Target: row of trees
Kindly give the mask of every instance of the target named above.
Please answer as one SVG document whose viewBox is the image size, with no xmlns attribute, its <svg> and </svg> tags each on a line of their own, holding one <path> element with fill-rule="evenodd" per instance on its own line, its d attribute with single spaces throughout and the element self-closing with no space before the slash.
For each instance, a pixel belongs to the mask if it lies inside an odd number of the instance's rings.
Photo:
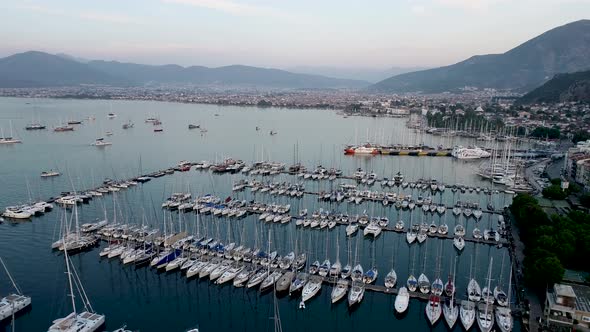
<svg viewBox="0 0 590 332">
<path fill-rule="evenodd" d="M 557 127 L 550 128 L 546 127 L 536 127 L 530 134 L 531 137 L 539 138 L 558 139 L 560 138 L 561 132 L 560 134 L 560 129 Z"/>
<path fill-rule="evenodd" d="M 590 272 L 590 265 L 585 257 L 590 257 L 590 215 L 577 211 L 572 211 L 566 216 L 553 215 L 549 217 L 539 205 L 535 198 L 527 194 L 519 194 L 514 199 L 510 208 L 516 220 L 520 233 L 521 238 L 525 245 L 525 255 L 524 268 L 525 282 L 531 287 L 541 291 L 562 279 L 565 267 Z"/>
</svg>

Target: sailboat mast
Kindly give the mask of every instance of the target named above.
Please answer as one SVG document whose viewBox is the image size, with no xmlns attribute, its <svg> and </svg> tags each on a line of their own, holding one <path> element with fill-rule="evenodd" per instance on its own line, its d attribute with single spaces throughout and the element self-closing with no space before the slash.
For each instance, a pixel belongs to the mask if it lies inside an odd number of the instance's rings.
<svg viewBox="0 0 590 332">
<path fill-rule="evenodd" d="M 8 270 L 2 258 L 0 256 L 0 263 L 1 263 L 9 278 L 11 282 L 19 295 L 22 295 L 21 291 L 15 282 Z"/>
<path fill-rule="evenodd" d="M 64 242 L 64 254 L 66 266 L 66 273 L 68 276 L 68 280 L 69 284 L 70 292 L 69 296 L 71 297 L 73 312 L 75 316 L 75 319 L 77 319 L 76 311 L 75 298 L 72 281 L 70 268 L 68 255 L 67 250 L 67 246 Z"/>
</svg>

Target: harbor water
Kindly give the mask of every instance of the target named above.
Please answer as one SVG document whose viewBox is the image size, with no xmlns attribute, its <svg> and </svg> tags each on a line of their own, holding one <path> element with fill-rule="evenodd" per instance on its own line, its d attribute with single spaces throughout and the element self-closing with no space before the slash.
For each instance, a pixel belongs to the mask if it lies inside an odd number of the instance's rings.
<svg viewBox="0 0 590 332">
<path fill-rule="evenodd" d="M 464 162 L 448 157 L 379 156 L 343 156 L 344 145 L 368 141 L 439 146 L 475 144 L 473 139 L 420 135 L 405 126 L 406 119 L 392 118 L 344 117 L 333 111 L 180 104 L 145 101 L 66 100 L 0 98 L 0 128 L 22 140 L 22 144 L 0 145 L 0 208 L 55 196 L 63 192 L 97 187 L 105 178 L 125 179 L 176 165 L 180 161 L 221 161 L 226 158 L 242 159 L 247 163 L 268 160 L 292 164 L 299 161 L 312 171 L 318 165 L 337 168 L 350 176 L 357 168 L 376 172 L 381 179 L 401 172 L 407 181 L 435 179 L 448 185 L 457 183 L 472 187 L 491 188 L 491 184 L 475 175 L 480 162 Z M 379 201 L 359 204 L 319 202 L 316 195 L 306 195 L 301 199 L 245 191 L 232 193 L 232 184 L 242 179 L 295 183 L 303 182 L 307 192 L 327 191 L 355 181 L 345 179 L 309 181 L 287 174 L 266 177 L 223 174 L 192 170 L 168 175 L 112 195 L 106 195 L 78 207 L 80 224 L 103 218 L 129 224 L 146 224 L 152 227 L 187 231 L 249 246 L 267 248 L 269 233 L 271 250 L 283 255 L 295 250 L 307 252 L 308 262 L 339 259 L 344 264 L 358 262 L 367 270 L 374 265 L 380 270 L 376 285 L 382 285 L 385 276 L 393 266 L 398 276 L 398 287 L 405 283 L 410 273 L 427 275 L 431 282 L 438 276 L 445 282 L 456 264 L 457 298 L 464 299 L 469 276 L 474 276 L 483 289 L 491 256 L 493 260 L 491 285 L 501 284 L 508 289 L 510 259 L 506 247 L 470 242 L 460 254 L 454 247 L 452 239 L 429 238 L 422 244 L 407 245 L 404 233 L 384 232 L 375 239 L 363 236 L 361 231 L 351 237 L 346 236 L 344 226 L 321 230 L 297 227 L 293 221 L 287 224 L 263 223 L 254 214 L 242 219 L 219 218 L 210 215 L 197 217 L 194 213 L 181 214 L 161 209 L 162 202 L 174 192 L 190 192 L 194 196 L 211 194 L 219 197 L 291 205 L 291 215 L 296 216 L 299 209 L 334 211 L 354 215 L 366 212 L 371 216 L 388 216 L 391 228 L 399 218 L 406 223 L 448 223 L 450 235 L 458 222 L 466 226 L 466 238 L 471 238 L 472 228 L 496 227 L 498 214 L 484 213 L 480 221 L 454 216 L 450 209 L 442 215 L 384 207 Z M 256 290 L 215 285 L 207 280 L 187 280 L 180 272 L 160 273 L 149 267 L 123 266 L 119 260 L 99 259 L 97 248 L 70 257 L 95 311 L 106 315 L 106 331 L 125 325 L 133 331 L 184 331 L 198 326 L 201 331 L 268 331 L 273 329 L 273 293 L 261 294 Z M 63 210 L 56 206 L 52 212 L 21 222 L 6 220 L 0 225 L 0 254 L 24 294 L 32 297 L 32 308 L 16 318 L 16 331 L 45 331 L 53 320 L 71 312 L 63 254 L 51 249 L 51 243 L 58 239 Z M 442 318 L 431 328 L 424 313 L 426 302 L 412 299 L 407 313 L 401 317 L 394 314 L 394 295 L 367 291 L 361 304 L 350 310 L 345 301 L 330 305 L 331 286 L 324 284 L 320 294 L 308 302 L 305 310 L 299 309 L 299 297 L 282 296 L 278 300 L 283 331 L 290 331 L 390 329 L 406 331 L 411 329 L 449 331 Z M 456 201 L 478 203 L 484 209 L 490 203 L 498 210 L 511 203 L 512 196 L 501 192 L 486 196 L 483 192 L 453 192 L 448 189 L 432 195 L 433 202 L 453 206 Z M 427 197 L 431 193 L 409 188 L 381 188 L 379 181 L 369 190 L 388 191 Z M 67 121 L 87 119 L 72 132 L 54 132 L 51 128 Z M 153 125 L 143 121 L 151 116 L 162 120 L 163 132 L 153 132 Z M 24 126 L 33 121 L 44 123 L 49 129 L 38 131 L 25 131 Z M 6 276 L 0 278 L 0 293 L 5 294 L 12 289 Z M 40 173 L 52 169 L 62 173 L 60 177 L 41 179 Z M 114 144 L 101 148 L 90 145 L 101 136 Z M 188 130 L 188 124 L 196 124 L 207 130 Z M 3 322 L 0 329 L 10 331 L 10 322 Z M 122 124 L 134 122 L 134 128 L 122 129 Z M 111 111 L 117 115 L 113 120 L 106 117 Z M 463 330 L 459 321 L 453 330 Z M 513 331 L 521 331 L 517 323 Z"/>
</svg>

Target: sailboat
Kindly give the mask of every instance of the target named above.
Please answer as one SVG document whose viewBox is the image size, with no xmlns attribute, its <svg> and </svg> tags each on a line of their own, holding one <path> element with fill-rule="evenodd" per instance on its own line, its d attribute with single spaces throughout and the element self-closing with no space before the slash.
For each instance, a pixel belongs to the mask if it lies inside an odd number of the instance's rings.
<svg viewBox="0 0 590 332">
<path fill-rule="evenodd" d="M 427 276 L 423 273 L 419 276 L 418 281 L 418 286 L 420 290 L 420 292 L 424 294 L 428 294 L 430 291 L 430 286 L 431 288 L 430 282 Z M 425 271 L 426 265 L 426 260 L 428 252 L 427 251 L 427 247 L 425 247 L 425 255 L 424 260 L 423 271 Z"/>
<path fill-rule="evenodd" d="M 342 265 L 339 258 L 339 251 L 340 253 L 338 237 L 336 237 L 336 261 L 331 266 L 329 272 L 329 276 L 332 277 L 338 277 L 342 269 Z"/>
<path fill-rule="evenodd" d="M 351 307 L 361 302 L 364 296 L 365 288 L 365 284 L 361 282 L 359 282 L 353 281 L 350 289 L 348 295 L 348 303 L 349 307 Z"/>
<path fill-rule="evenodd" d="M 397 236 L 396 235 L 394 242 L 395 242 L 393 246 L 392 253 L 392 267 L 391 269 L 386 276 L 384 282 L 385 287 L 389 289 L 394 288 L 397 281 L 397 275 L 394 268 L 395 257 L 396 255 Z"/>
<path fill-rule="evenodd" d="M 468 331 L 472 326 L 475 320 L 476 311 L 475 308 L 475 303 L 471 301 L 466 300 L 462 300 L 464 301 L 461 301 L 460 312 L 460 319 L 462 324 L 466 331 Z"/>
<path fill-rule="evenodd" d="M 454 289 L 456 270 L 455 272 L 456 266 L 456 258 L 455 258 L 453 275 L 453 279 L 451 284 L 453 289 L 450 293 L 450 299 L 447 299 L 443 306 L 443 314 L 446 322 L 450 329 L 453 329 L 458 317 L 459 313 L 459 308 L 455 305 L 454 300 L 454 296 L 455 294 Z M 448 285 L 445 290 L 449 289 Z M 447 296 L 448 294 L 449 292 L 447 292 Z"/>
<path fill-rule="evenodd" d="M 507 306 L 508 300 L 508 298 L 506 294 L 501 287 L 500 284 L 499 284 L 494 287 L 493 292 L 494 297 L 499 306 Z M 499 281 L 502 282 L 503 280 L 503 269 L 504 267 L 505 253 L 502 258 L 501 272 L 500 275 Z"/>
<path fill-rule="evenodd" d="M 509 285 L 508 290 L 508 299 L 506 307 L 500 306 L 496 307 L 496 313 L 495 311 L 496 321 L 498 326 L 502 332 L 510 332 L 513 327 L 513 322 L 511 310 L 509 307 L 512 275 L 512 269 L 511 269 Z"/>
<path fill-rule="evenodd" d="M 19 139 L 14 138 L 13 133 L 12 122 L 10 122 L 10 136 L 5 136 L 3 131 L 4 130 L 0 128 L 0 133 L 1 135 L 0 140 L 0 144 L 8 144 L 21 143 L 23 142 Z"/>
<path fill-rule="evenodd" d="M 433 325 L 439 320 L 442 312 L 440 304 L 440 297 L 436 295 L 432 294 L 429 298 L 428 303 L 425 309 L 425 311 L 426 315 L 429 320 L 430 324 Z"/>
<path fill-rule="evenodd" d="M 469 281 L 467 289 L 468 300 L 476 303 L 480 301 L 481 297 L 481 290 L 480 286 L 473 276 L 473 256 L 471 257 L 470 270 L 470 281 Z M 475 254 L 477 258 L 477 246 L 476 248 L 476 252 Z"/>
<path fill-rule="evenodd" d="M 480 331 L 485 332 L 490 332 L 494 324 L 494 316 L 490 307 L 489 301 L 484 303 L 480 303 L 478 307 L 477 323 Z M 488 270 L 488 283 L 486 288 L 489 290 L 491 281 L 491 274 L 493 259 L 491 256 L 490 260 L 490 264 Z"/>
<path fill-rule="evenodd" d="M 348 290 L 348 283 L 349 282 L 344 279 L 339 279 L 335 286 L 333 288 L 331 295 L 331 303 L 335 303 L 341 300 L 346 294 Z"/>
<path fill-rule="evenodd" d="M 415 292 L 417 288 L 418 284 L 418 282 L 414 275 L 415 257 L 415 250 L 412 256 L 412 265 L 411 269 L 410 274 L 407 280 L 406 285 L 409 291 Z"/>
<path fill-rule="evenodd" d="M 71 263 L 68 255 L 67 246 L 64 246 L 64 254 L 67 274 L 68 278 L 69 288 L 73 311 L 68 316 L 54 320 L 52 325 L 49 327 L 48 332 L 93 332 L 98 330 L 105 322 L 105 315 L 95 313 L 86 294 L 79 278 L 74 268 L 69 266 Z M 79 313 L 77 312 L 73 284 L 74 282 L 78 290 L 83 301 L 85 310 Z"/>
<path fill-rule="evenodd" d="M 0 299 L 0 321 L 1 321 L 9 317 L 13 317 L 16 313 L 24 309 L 31 304 L 31 297 L 23 295 L 20 289 L 12 277 L 7 268 L 4 262 L 0 256 L 0 262 L 4 269 L 16 292 L 8 295 Z"/>
<path fill-rule="evenodd" d="M 410 297 L 407 288 L 402 286 L 399 290 L 395 300 L 394 306 L 397 313 L 400 314 L 404 313 L 407 309 L 409 304 Z"/>
<path fill-rule="evenodd" d="M 302 298 L 301 302 L 305 302 L 307 301 L 316 295 L 321 289 L 322 281 L 323 281 L 322 277 L 315 275 L 311 275 L 313 276 L 310 276 L 308 281 L 303 288 L 302 293 Z"/>
</svg>

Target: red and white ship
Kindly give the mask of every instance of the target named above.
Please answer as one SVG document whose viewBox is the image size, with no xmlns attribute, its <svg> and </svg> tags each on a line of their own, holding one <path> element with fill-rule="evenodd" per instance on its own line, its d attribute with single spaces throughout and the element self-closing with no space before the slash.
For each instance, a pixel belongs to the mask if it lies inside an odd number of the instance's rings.
<svg viewBox="0 0 590 332">
<path fill-rule="evenodd" d="M 345 154 L 362 154 L 366 155 L 368 154 L 372 155 L 379 154 L 379 151 L 377 147 L 369 143 L 365 143 L 367 144 L 356 146 L 347 146 L 344 151 L 345 151 Z"/>
</svg>

